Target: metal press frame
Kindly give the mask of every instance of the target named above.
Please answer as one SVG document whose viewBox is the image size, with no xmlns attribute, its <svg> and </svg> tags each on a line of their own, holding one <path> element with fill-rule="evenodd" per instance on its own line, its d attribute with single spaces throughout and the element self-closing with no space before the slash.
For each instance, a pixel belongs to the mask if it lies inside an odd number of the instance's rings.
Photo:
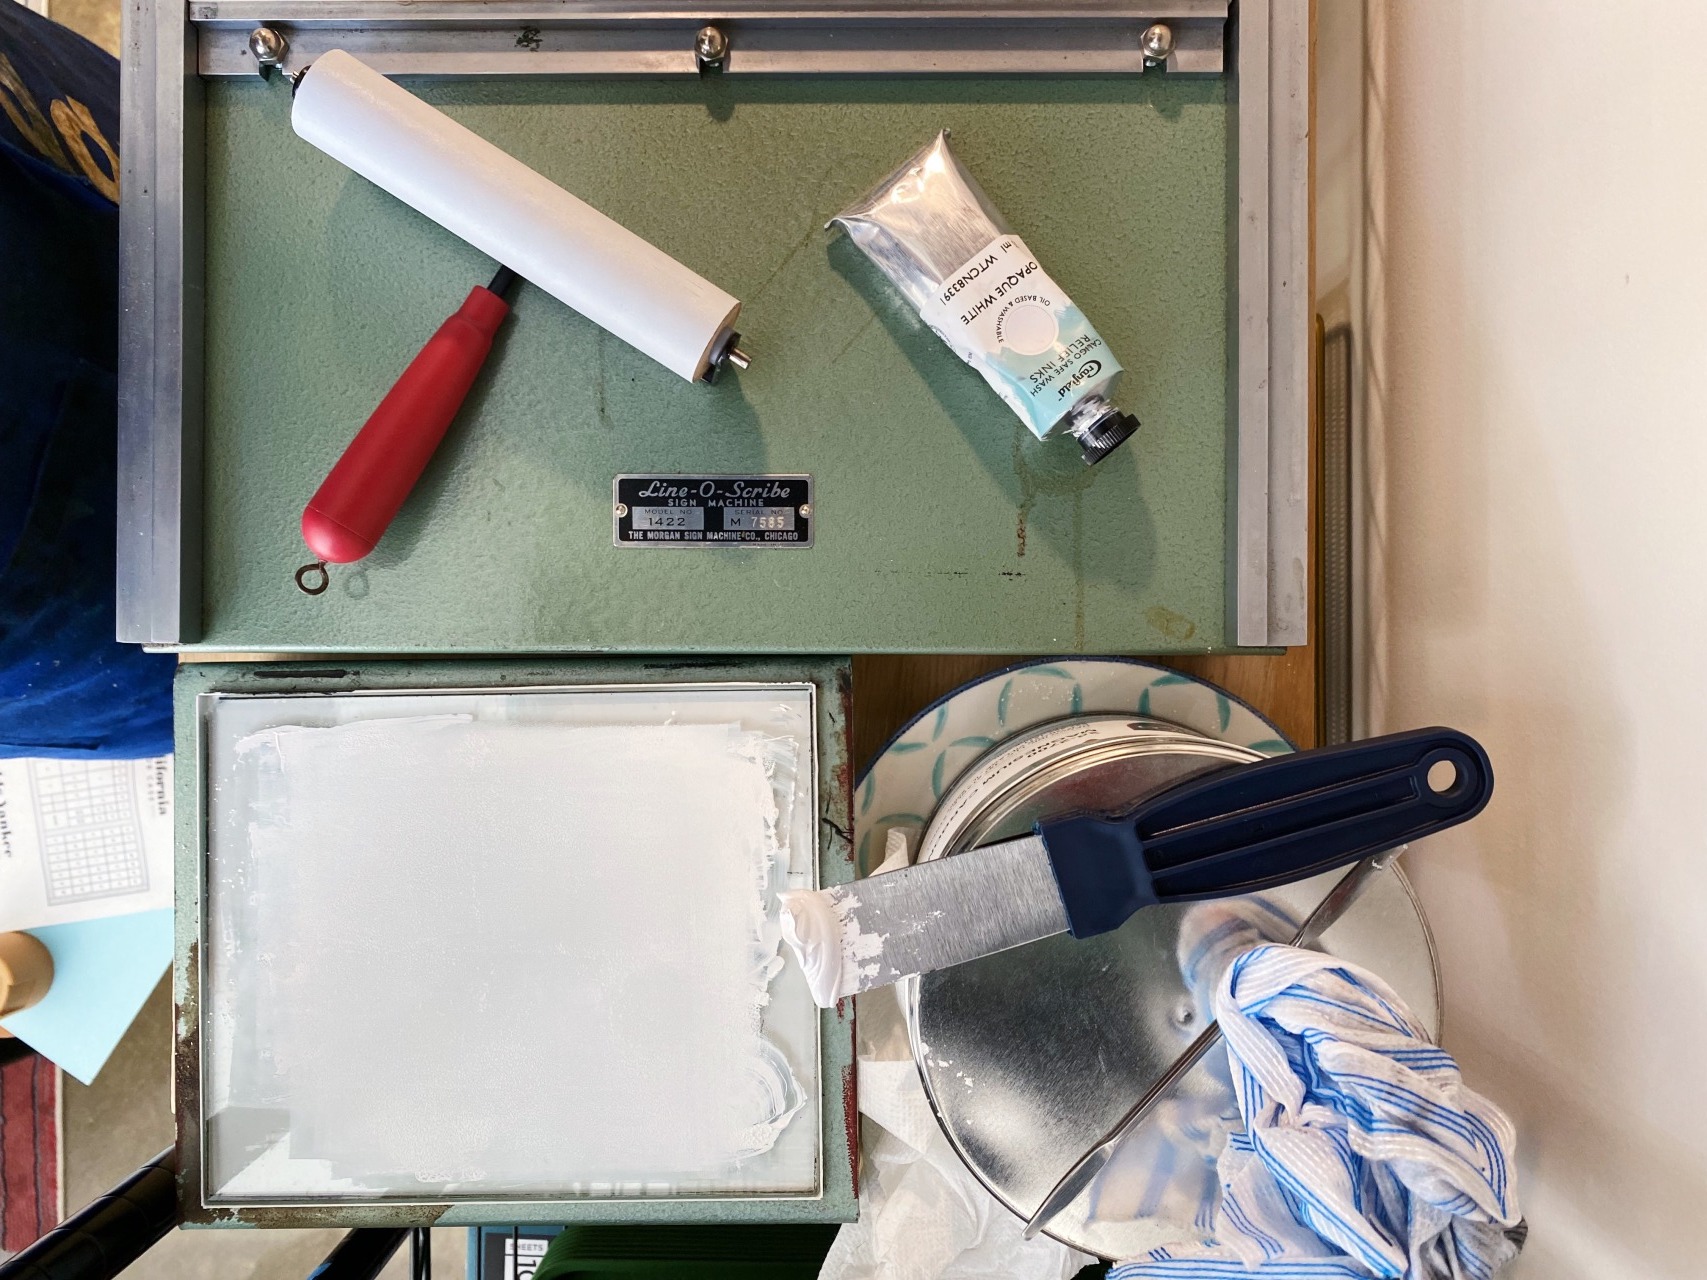
<svg viewBox="0 0 1707 1280">
<path fill-rule="evenodd" d="M 1383 143 L 1381 99 L 1374 82 L 1382 41 L 1379 26 L 1384 4 L 1368 0 L 1315 0 L 1313 43 L 1313 307 L 1316 330 L 1315 405 L 1319 431 L 1315 467 L 1319 529 L 1315 569 L 1319 610 L 1314 626 L 1320 742 L 1331 745 L 1379 731 L 1369 721 L 1372 654 L 1377 647 L 1373 601 L 1379 592 L 1379 449 L 1380 376 L 1378 363 L 1382 244 L 1379 230 Z"/>
<path fill-rule="evenodd" d="M 117 630 L 120 640 L 167 648 L 195 643 L 202 634 L 202 549 L 204 78 L 299 70 L 320 50 L 344 46 L 390 75 L 724 75 L 916 75 L 1230 74 L 1236 124 L 1229 132 L 1230 338 L 1230 635 L 1237 646 L 1302 645 L 1309 633 L 1310 226 L 1310 29 L 1308 0 L 1157 0 L 1153 3 L 940 0 L 919 6 L 752 2 L 731 8 L 663 6 L 631 0 L 135 0 L 125 7 L 121 91 L 120 315 Z"/>
</svg>

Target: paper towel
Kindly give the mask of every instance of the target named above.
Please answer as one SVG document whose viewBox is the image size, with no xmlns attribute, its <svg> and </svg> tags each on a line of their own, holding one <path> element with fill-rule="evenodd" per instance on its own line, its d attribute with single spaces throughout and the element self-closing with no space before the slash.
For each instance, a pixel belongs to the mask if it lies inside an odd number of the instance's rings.
<svg viewBox="0 0 1707 1280">
<path fill-rule="evenodd" d="M 956 1154 L 934 1118 L 913 1059 L 902 1014 L 892 987 L 858 995 L 858 1083 L 863 1155 L 859 1221 L 841 1228 L 820 1274 L 820 1280 L 1066 1280 L 1096 1260 L 1045 1237 L 1025 1241 L 1022 1221 L 990 1195 Z M 892 829 L 878 875 L 909 863 L 906 832 Z"/>
</svg>

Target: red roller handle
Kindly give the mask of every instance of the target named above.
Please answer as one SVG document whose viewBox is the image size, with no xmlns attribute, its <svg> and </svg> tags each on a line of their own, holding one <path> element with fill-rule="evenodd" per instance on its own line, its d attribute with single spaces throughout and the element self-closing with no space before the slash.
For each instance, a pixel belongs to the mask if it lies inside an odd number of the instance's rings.
<svg viewBox="0 0 1707 1280">
<path fill-rule="evenodd" d="M 301 520 L 301 534 L 312 552 L 324 562 L 346 564 L 371 552 L 406 499 L 458 411 L 488 355 L 498 329 L 511 308 L 494 288 L 475 286 L 457 312 L 447 319 L 425 344 L 358 433 L 304 509 Z M 501 271 L 496 286 L 508 274 Z"/>
</svg>

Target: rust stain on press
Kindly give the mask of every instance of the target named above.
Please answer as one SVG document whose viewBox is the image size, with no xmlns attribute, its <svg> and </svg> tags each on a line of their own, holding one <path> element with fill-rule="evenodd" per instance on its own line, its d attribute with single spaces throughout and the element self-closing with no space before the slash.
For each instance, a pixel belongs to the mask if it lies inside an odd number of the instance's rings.
<svg viewBox="0 0 1707 1280">
<path fill-rule="evenodd" d="M 1194 621 L 1159 604 L 1146 610 L 1144 616 L 1152 627 L 1170 640 L 1182 643 L 1188 641 L 1195 635 L 1197 628 Z"/>
<path fill-rule="evenodd" d="M 839 667 L 836 674 L 837 691 L 841 710 L 842 728 L 849 734 L 849 739 L 841 751 L 832 773 L 833 783 L 838 797 L 837 802 L 840 812 L 853 815 L 853 790 L 851 726 L 853 722 L 853 696 L 851 668 Z M 851 865 L 855 860 L 855 845 L 850 832 L 844 842 L 843 858 Z M 832 822 L 832 828 L 839 831 L 843 829 Z"/>
<path fill-rule="evenodd" d="M 1072 492 L 1072 564 L 1074 580 L 1074 652 L 1085 651 L 1086 631 L 1086 592 L 1084 571 L 1083 506 L 1083 489 Z"/>
<path fill-rule="evenodd" d="M 372 1227 L 431 1227 L 450 1210 L 450 1204 L 384 1205 L 368 1203 L 357 1206 L 348 1205 L 265 1207 L 243 1209 L 231 1219 L 256 1228 L 276 1229 Z"/>
<path fill-rule="evenodd" d="M 838 796 L 851 796 L 851 760 L 844 758 L 837 762 L 832 771 L 832 783 Z M 844 828 L 826 816 L 824 822 L 833 832 L 845 835 Z M 850 838 L 847 842 L 849 847 L 845 852 L 848 861 L 852 862 L 852 842 Z"/>
<path fill-rule="evenodd" d="M 859 1191 L 859 1151 L 857 1091 L 855 1066 L 851 1063 L 843 1067 L 843 1097 L 844 1125 L 848 1147 L 848 1157 L 852 1177 L 853 1193 L 857 1199 Z"/>
<path fill-rule="evenodd" d="M 186 999 L 174 1001 L 174 1026 L 177 1036 L 172 1055 L 173 1095 L 181 1135 L 187 1132 L 188 1126 L 198 1123 L 199 1093 L 199 1012 L 194 995 L 196 989 L 192 980 Z M 184 972 L 192 978 L 199 973 L 199 940 L 191 940 L 184 965 Z"/>
<path fill-rule="evenodd" d="M 1084 652 L 1086 640 L 1086 603 L 1084 527 L 1084 496 L 1096 479 L 1095 468 L 1079 464 L 1076 458 L 1064 464 L 1058 450 L 1055 455 L 1033 455 L 1039 444 L 1023 424 L 1015 423 L 1011 460 L 1019 491 L 1018 512 L 1016 522 L 1016 556 L 1022 558 L 1026 555 L 1030 518 L 1040 499 L 1071 499 L 1068 557 L 1073 577 L 1073 652 Z"/>
<path fill-rule="evenodd" d="M 191 981 L 185 999 L 174 999 L 174 1042 L 172 1056 L 172 1096 L 175 1118 L 176 1181 L 182 1216 L 186 1221 L 207 1223 L 238 1222 L 242 1217 L 232 1209 L 201 1205 L 200 1092 L 199 1070 L 200 1050 L 200 1031 L 195 982 Z M 191 940 L 186 955 L 184 972 L 192 977 L 199 972 L 199 940 Z"/>
</svg>

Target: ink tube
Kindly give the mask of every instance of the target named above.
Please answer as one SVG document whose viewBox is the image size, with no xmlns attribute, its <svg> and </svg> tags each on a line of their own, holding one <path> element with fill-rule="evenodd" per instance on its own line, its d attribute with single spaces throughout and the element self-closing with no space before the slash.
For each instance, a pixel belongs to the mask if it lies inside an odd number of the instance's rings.
<svg viewBox="0 0 1707 1280">
<path fill-rule="evenodd" d="M 832 219 L 908 298 L 925 322 L 997 392 L 1039 440 L 1067 434 L 1077 441 L 1087 465 L 1103 460 L 1136 431 L 1140 423 L 1109 400 L 1124 369 L 1093 326 L 1008 225 L 951 149 L 945 130 L 859 201 Z"/>
</svg>

